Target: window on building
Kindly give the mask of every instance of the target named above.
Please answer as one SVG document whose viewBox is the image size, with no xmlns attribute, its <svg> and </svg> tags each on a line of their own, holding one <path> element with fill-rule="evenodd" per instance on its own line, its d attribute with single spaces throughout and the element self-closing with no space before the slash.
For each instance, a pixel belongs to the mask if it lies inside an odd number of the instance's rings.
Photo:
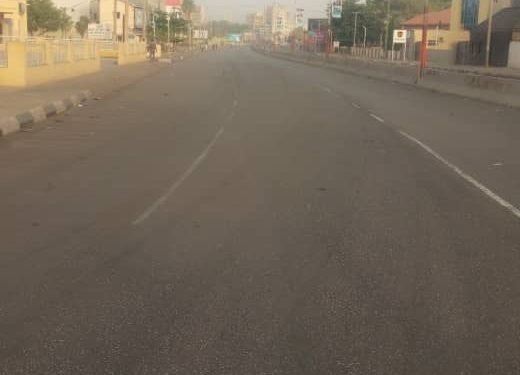
<svg viewBox="0 0 520 375">
<path fill-rule="evenodd" d="M 461 22 L 465 30 L 469 30 L 473 27 L 478 24 L 478 19 L 480 0 L 463 0 L 462 7 Z"/>
</svg>

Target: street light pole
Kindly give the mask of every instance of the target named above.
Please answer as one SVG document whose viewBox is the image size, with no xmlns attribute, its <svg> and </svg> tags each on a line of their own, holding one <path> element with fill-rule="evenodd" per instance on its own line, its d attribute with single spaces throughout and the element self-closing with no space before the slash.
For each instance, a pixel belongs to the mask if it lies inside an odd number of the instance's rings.
<svg viewBox="0 0 520 375">
<path fill-rule="evenodd" d="M 156 40 L 156 23 L 155 19 L 156 17 L 155 12 L 153 15 L 152 13 L 152 17 L 153 33 L 153 37 L 155 43 Z"/>
<path fill-rule="evenodd" d="M 117 42 L 117 0 L 114 0 L 113 5 L 113 41 L 116 42 Z"/>
<path fill-rule="evenodd" d="M 168 51 L 170 48 L 170 18 L 171 20 L 170 15 L 169 13 L 167 16 L 168 27 L 167 28 L 167 39 Z"/>
<path fill-rule="evenodd" d="M 485 66 L 489 68 L 490 62 L 492 31 L 493 22 L 494 10 L 494 1 L 496 0 L 490 0 L 489 10 L 488 23 L 487 35 L 486 42 L 486 49 Z"/>
<path fill-rule="evenodd" d="M 385 20 L 386 25 L 385 26 L 385 41 L 384 48 L 386 52 L 388 49 L 389 33 L 390 15 L 390 1 L 392 0 L 386 0 L 387 2 L 386 21 Z"/>
<path fill-rule="evenodd" d="M 146 0 L 144 0 L 143 6 L 144 10 L 143 19 L 143 39 L 146 44 L 147 41 L 147 35 L 148 17 L 148 1 Z"/>
<path fill-rule="evenodd" d="M 357 20 L 359 12 L 353 12 L 355 17 L 354 24 L 353 44 L 354 49 L 356 47 L 357 29 Z"/>
</svg>

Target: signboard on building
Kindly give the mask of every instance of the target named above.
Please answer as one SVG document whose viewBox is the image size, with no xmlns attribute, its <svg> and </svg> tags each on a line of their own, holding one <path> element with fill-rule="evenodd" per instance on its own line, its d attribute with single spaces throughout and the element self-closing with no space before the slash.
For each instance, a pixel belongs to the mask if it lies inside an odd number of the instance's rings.
<svg viewBox="0 0 520 375">
<path fill-rule="evenodd" d="M 135 7 L 134 10 L 134 28 L 137 29 L 142 30 L 144 26 L 144 12 L 142 8 L 139 8 Z"/>
<path fill-rule="evenodd" d="M 305 9 L 300 8 L 296 9 L 296 26 L 299 27 L 303 27 L 304 23 L 304 10 Z"/>
<path fill-rule="evenodd" d="M 406 44 L 407 38 L 407 30 L 394 30 L 393 39 L 393 43 L 396 44 Z"/>
<path fill-rule="evenodd" d="M 193 29 L 193 38 L 199 40 L 203 40 L 208 39 L 209 34 L 208 31 L 208 30 L 199 29 L 195 29 L 194 31 Z"/>
<path fill-rule="evenodd" d="M 332 18 L 337 19 L 341 18 L 342 16 L 343 9 L 342 8 L 342 0 L 333 0 L 332 4 L 331 13 Z"/>
<path fill-rule="evenodd" d="M 112 39 L 112 26 L 111 24 L 107 24 L 89 23 L 87 31 L 88 39 L 103 40 L 108 40 Z"/>
</svg>

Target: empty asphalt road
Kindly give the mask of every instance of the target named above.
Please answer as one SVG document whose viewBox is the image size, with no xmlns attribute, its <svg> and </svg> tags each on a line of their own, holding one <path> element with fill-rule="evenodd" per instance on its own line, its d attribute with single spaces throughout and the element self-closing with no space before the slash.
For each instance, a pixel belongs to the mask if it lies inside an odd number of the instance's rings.
<svg viewBox="0 0 520 375">
<path fill-rule="evenodd" d="M 237 374 L 385 374 L 520 374 L 520 162 L 520 111 L 269 58 L 244 48 L 208 53 L 165 68 L 154 75 L 19 134 L 0 139 L 0 375 L 25 374 Z"/>
</svg>

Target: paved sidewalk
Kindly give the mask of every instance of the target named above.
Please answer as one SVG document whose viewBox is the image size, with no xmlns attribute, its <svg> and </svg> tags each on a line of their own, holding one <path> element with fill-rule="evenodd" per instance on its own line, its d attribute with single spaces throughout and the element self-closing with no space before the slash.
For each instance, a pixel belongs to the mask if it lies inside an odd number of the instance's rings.
<svg viewBox="0 0 520 375">
<path fill-rule="evenodd" d="M 45 117 L 46 107 L 56 104 L 58 108 L 57 112 L 61 112 L 60 105 L 68 107 L 67 103 L 76 104 L 91 95 L 95 97 L 102 96 L 135 82 L 167 66 L 165 63 L 141 63 L 124 66 L 117 66 L 115 60 L 102 60 L 102 68 L 100 72 L 76 78 L 24 89 L 6 88 L 0 88 L 0 123 L 11 123 L 16 122 L 20 123 L 20 119 L 30 117 L 39 112 Z"/>
</svg>

